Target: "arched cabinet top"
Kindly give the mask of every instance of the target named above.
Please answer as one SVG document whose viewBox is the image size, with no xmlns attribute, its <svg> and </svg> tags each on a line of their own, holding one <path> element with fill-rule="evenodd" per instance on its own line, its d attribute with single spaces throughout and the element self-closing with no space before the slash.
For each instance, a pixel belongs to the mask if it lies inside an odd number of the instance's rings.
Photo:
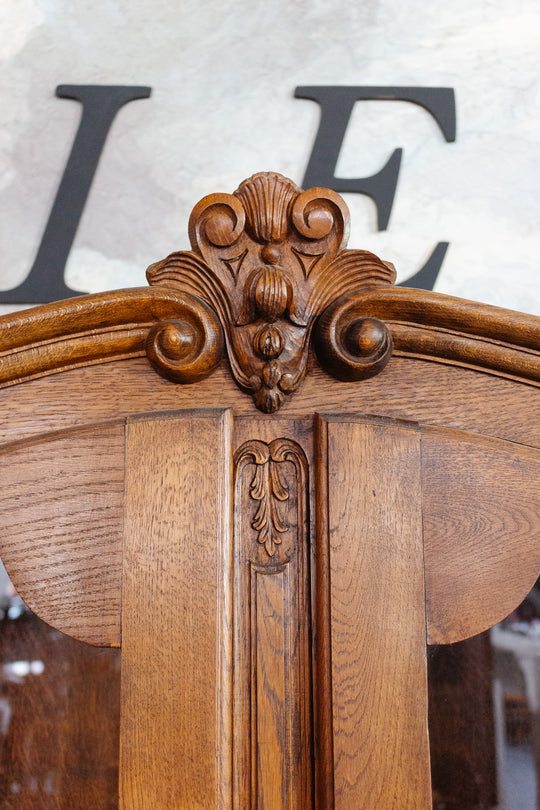
<svg viewBox="0 0 540 810">
<path fill-rule="evenodd" d="M 391 358 L 409 358 L 465 368 L 535 386 L 540 383 L 540 318 L 431 292 L 392 286 L 396 276 L 393 267 L 367 251 L 346 249 L 349 215 L 344 200 L 328 188 L 302 191 L 281 175 L 263 172 L 242 183 L 234 194 L 213 193 L 196 204 L 188 224 L 192 251 L 175 252 L 147 269 L 150 286 L 82 296 L 0 317 L 0 386 L 4 387 L 67 370 L 145 356 L 160 376 L 179 384 L 195 384 L 216 372 L 226 354 L 232 379 L 260 411 L 269 415 L 288 405 L 318 364 L 336 380 L 358 383 L 359 395 L 364 381 L 382 374 Z M 312 348 L 318 362 L 308 360 Z"/>
</svg>

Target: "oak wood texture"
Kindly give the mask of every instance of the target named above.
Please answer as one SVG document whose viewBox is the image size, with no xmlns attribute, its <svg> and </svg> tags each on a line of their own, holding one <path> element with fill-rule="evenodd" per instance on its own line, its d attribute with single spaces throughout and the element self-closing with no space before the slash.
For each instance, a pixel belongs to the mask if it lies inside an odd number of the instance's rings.
<svg viewBox="0 0 540 810">
<path fill-rule="evenodd" d="M 314 360 L 300 392 L 286 400 L 280 411 L 285 418 L 303 418 L 316 412 L 335 411 L 360 412 L 468 431 L 540 447 L 540 397 L 536 386 L 457 367 L 414 359 L 394 357 L 381 374 L 359 384 L 337 381 L 327 375 Z M 125 415 L 154 410 L 204 408 L 215 402 L 232 408 L 237 417 L 257 416 L 261 424 L 272 423 L 278 416 L 259 416 L 250 399 L 239 391 L 225 366 L 220 367 L 210 377 L 192 386 L 176 385 L 156 375 L 144 359 L 133 359 L 71 370 L 0 390 L 0 406 L 3 416 L 0 426 L 0 443 L 15 441 L 61 429 L 114 419 Z"/>
<path fill-rule="evenodd" d="M 392 287 L 394 268 L 364 251 L 345 250 L 348 214 L 344 202 L 331 190 L 302 191 L 278 174 L 260 174 L 243 183 L 235 193 L 211 195 L 196 205 L 188 228 L 193 251 L 175 253 L 148 269 L 152 287 L 81 297 L 0 318 L 0 444 L 4 524 L 0 550 L 21 593 L 48 622 L 93 644 L 122 644 L 120 790 L 122 810 L 183 807 L 228 810 L 395 810 L 430 807 L 426 674 L 426 622 L 432 641 L 449 642 L 479 631 L 516 606 L 539 569 L 540 321 L 536 318 L 427 292 Z M 230 367 L 220 361 L 224 340 Z"/>
<path fill-rule="evenodd" d="M 537 317 L 423 290 L 391 287 L 387 286 L 374 289 L 360 290 L 344 298 L 339 314 L 346 326 L 351 322 L 373 319 L 386 325 L 391 334 L 394 355 L 431 359 L 439 362 L 480 369 L 490 373 L 538 382 L 540 378 L 540 331 Z"/>
<path fill-rule="evenodd" d="M 202 301 L 172 290 L 153 288 L 133 288 L 133 289 L 82 296 L 33 308 L 0 318 L 0 385 L 7 385 L 72 368 L 139 356 L 146 354 L 159 373 L 165 373 L 180 382 L 194 382 L 209 373 L 220 362 L 223 342 L 220 325 L 213 311 Z"/>
<path fill-rule="evenodd" d="M 235 453 L 235 694 L 234 729 L 235 751 L 235 807 L 286 810 L 312 807 L 312 774 L 311 634 L 308 461 L 301 446 L 295 440 L 278 438 L 268 443 L 256 438 L 243 443 Z"/>
<path fill-rule="evenodd" d="M 120 752 L 120 807 L 124 810 L 145 810 L 149 808 L 231 808 L 232 630 L 230 592 L 231 552 L 231 471 L 230 420 L 227 412 L 209 411 L 161 416 L 146 415 L 128 422 L 126 453 L 126 500 L 122 606 L 122 674 Z"/>
<path fill-rule="evenodd" d="M 423 512 L 429 644 L 441 644 L 459 641 L 482 632 L 503 619 L 525 598 L 537 578 L 540 567 L 540 453 L 527 447 L 457 432 L 423 429 L 422 437 Z"/>
<path fill-rule="evenodd" d="M 204 299 L 218 314 L 226 336 L 229 361 L 234 378 L 241 388 L 252 394 L 255 406 L 265 413 L 272 413 L 282 406 L 284 399 L 298 388 L 306 373 L 310 336 L 316 319 L 336 298 L 364 287 L 391 283 L 395 278 L 394 268 L 366 251 L 342 250 L 347 242 L 349 214 L 345 201 L 333 190 L 318 188 L 302 191 L 290 180 L 276 173 L 258 173 L 242 183 L 233 194 L 212 194 L 200 201 L 192 212 L 188 227 L 192 251 L 175 252 L 149 268 L 147 274 L 149 283 L 175 287 Z M 388 330 L 380 321 L 358 319 L 345 327 L 343 340 L 328 336 L 334 348 L 332 359 L 341 358 L 347 366 L 349 379 L 362 379 L 381 370 L 390 357 L 391 347 Z M 326 358 L 324 338 L 317 343 Z M 335 373 L 335 363 L 331 363 L 330 372 Z"/>
<path fill-rule="evenodd" d="M 0 538 L 2 559 L 20 595 L 39 616 L 53 626 L 78 639 L 103 646 L 118 646 L 120 642 L 121 569 L 122 563 L 124 477 L 124 424 L 119 422 L 59 432 L 43 437 L 0 447 L 0 478 L 2 489 L 2 519 L 0 523 Z"/>
<path fill-rule="evenodd" d="M 318 776 L 319 807 L 346 810 L 359 807 L 382 808 L 431 808 L 427 719 L 427 680 L 425 656 L 425 599 L 424 592 L 420 460 L 420 437 L 417 430 L 402 426 L 364 422 L 349 415 L 320 418 L 317 456 L 319 491 L 318 495 L 317 582 L 319 667 L 316 699 L 328 709 L 318 715 L 324 727 L 319 729 Z"/>
</svg>

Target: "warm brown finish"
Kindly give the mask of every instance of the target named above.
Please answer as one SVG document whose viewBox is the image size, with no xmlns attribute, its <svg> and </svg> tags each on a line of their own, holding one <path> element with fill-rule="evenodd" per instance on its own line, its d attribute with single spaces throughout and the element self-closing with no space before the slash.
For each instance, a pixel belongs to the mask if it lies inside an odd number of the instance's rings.
<svg viewBox="0 0 540 810">
<path fill-rule="evenodd" d="M 336 193 L 320 189 L 302 192 L 279 175 L 255 175 L 233 194 L 211 195 L 196 206 L 190 222 L 191 252 L 176 253 L 149 269 L 152 288 L 84 297 L 0 318 L 0 390 L 4 525 L 1 552 L 18 588 L 45 618 L 73 635 L 104 645 L 122 643 L 121 792 L 123 810 L 203 808 L 213 810 L 428 810 L 430 802 L 425 651 L 427 622 L 432 641 L 448 642 L 486 628 L 519 602 L 539 568 L 540 326 L 538 319 L 430 293 L 391 287 L 393 268 L 363 251 L 345 251 L 348 211 Z M 224 336 L 231 368 L 220 362 Z"/>
<path fill-rule="evenodd" d="M 539 383 L 540 379 L 540 337 L 538 331 L 538 319 L 534 316 L 479 304 L 461 299 L 427 291 L 386 286 L 380 288 L 362 290 L 349 296 L 341 308 L 347 321 L 379 319 L 388 327 L 392 336 L 394 355 L 431 359 L 440 362 L 484 370 L 490 373 L 510 376 Z"/>
<path fill-rule="evenodd" d="M 313 362 L 299 394 L 286 400 L 279 414 L 270 417 L 259 416 L 260 424 L 272 424 L 280 416 L 296 419 L 327 411 L 361 412 L 473 432 L 540 447 L 540 396 L 536 386 L 445 364 L 398 357 L 392 358 L 382 374 L 358 384 L 334 381 Z M 0 405 L 3 419 L 0 423 L 0 443 L 11 442 L 61 429 L 109 420 L 122 415 L 155 410 L 205 408 L 211 403 L 227 403 L 238 417 L 257 416 L 252 401 L 238 390 L 227 367 L 223 364 L 211 376 L 195 385 L 176 385 L 156 375 L 143 358 L 71 370 L 68 374 L 54 375 L 24 383 L 22 387 L 0 389 Z"/>
<path fill-rule="evenodd" d="M 343 380 L 362 380 L 379 373 L 393 355 L 423 358 L 487 371 L 494 374 L 540 382 L 540 341 L 535 317 L 433 293 L 390 286 L 395 278 L 394 268 L 366 251 L 346 250 L 349 211 L 341 197 L 327 188 L 302 191 L 281 175 L 263 172 L 242 183 L 234 194 L 211 194 L 195 205 L 188 228 L 193 251 L 178 251 L 147 269 L 152 287 L 85 296 L 0 318 L 3 340 L 0 355 L 0 386 L 71 368 L 147 354 L 155 369 L 166 378 L 182 383 L 198 381 L 215 370 L 222 353 L 224 331 L 232 373 L 239 386 L 253 395 L 257 407 L 268 414 L 280 408 L 305 378 L 312 330 L 319 361 L 329 373 Z"/>
<path fill-rule="evenodd" d="M 275 412 L 282 404 L 285 396 L 297 390 L 306 372 L 309 342 L 314 321 L 334 299 L 363 287 L 392 283 L 395 278 L 394 269 L 366 251 L 342 251 L 348 236 L 349 212 L 341 197 L 329 189 L 313 189 L 303 192 L 290 180 L 274 173 L 260 173 L 242 183 L 234 194 L 213 194 L 201 200 L 193 210 L 188 226 L 192 251 L 174 253 L 147 269 L 150 284 L 174 287 L 193 294 L 208 302 L 218 314 L 225 332 L 231 369 L 238 384 L 253 395 L 256 406 L 265 413 Z M 385 325 L 376 321 L 382 336 L 358 319 L 332 337 L 333 353 L 349 366 L 349 379 L 361 379 L 380 370 L 390 358 L 391 344 Z"/>
<path fill-rule="evenodd" d="M 42 439 L 16 443 L 0 449 L 3 508 L 0 529 L 2 559 L 25 602 L 43 619 L 64 632 L 89 643 L 107 646 L 120 646 L 121 567 L 122 563 L 124 478 L 124 426 L 122 421 L 106 425 L 54 433 Z"/>
<path fill-rule="evenodd" d="M 308 463 L 302 448 L 290 439 L 275 439 L 269 443 L 258 440 L 247 441 L 237 450 L 235 462 L 235 651 L 235 808 L 256 808 L 271 810 L 293 810 L 312 807 L 312 762 L 310 572 L 308 503 L 309 499 Z"/>
<path fill-rule="evenodd" d="M 231 674 L 231 597 L 229 581 L 231 565 L 230 524 L 230 421 L 226 413 L 208 411 L 162 418 L 150 416 L 129 422 L 126 451 L 126 511 L 122 619 L 122 705 L 120 751 L 120 805 L 123 810 L 167 808 L 231 808 Z"/>
<path fill-rule="evenodd" d="M 146 354 L 158 371 L 180 382 L 194 382 L 209 374 L 221 359 L 222 337 L 220 325 L 213 311 L 198 299 L 169 290 L 153 288 L 136 288 L 129 290 L 76 297 L 63 302 L 46 305 L 0 318 L 2 337 L 0 356 L 0 384 L 12 384 L 58 371 Z"/>
<path fill-rule="evenodd" d="M 540 453 L 507 442 L 440 430 L 422 433 L 422 455 L 424 534 L 429 643 L 438 644 L 456 642 L 484 631 L 506 617 L 526 596 L 534 584 L 540 569 Z"/>
<path fill-rule="evenodd" d="M 427 727 L 427 679 L 425 659 L 425 608 L 422 566 L 422 525 L 419 432 L 414 429 L 360 421 L 343 415 L 322 421 L 319 428 L 318 466 L 326 491 L 318 494 L 320 514 L 317 559 L 319 578 L 329 589 L 328 594 L 318 589 L 317 600 L 330 608 L 322 626 L 317 627 L 320 645 L 329 645 L 321 659 L 318 676 L 318 700 L 331 703 L 332 710 L 321 717 L 323 724 L 331 720 L 331 729 L 322 728 L 318 735 L 324 742 L 318 758 L 320 806 L 346 810 L 367 806 L 374 808 L 398 807 L 417 810 L 431 805 Z"/>
</svg>

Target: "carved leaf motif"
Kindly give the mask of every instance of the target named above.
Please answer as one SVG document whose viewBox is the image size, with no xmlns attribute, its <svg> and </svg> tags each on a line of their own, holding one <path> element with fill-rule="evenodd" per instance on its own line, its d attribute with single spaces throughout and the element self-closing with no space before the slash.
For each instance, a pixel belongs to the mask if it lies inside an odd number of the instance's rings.
<svg viewBox="0 0 540 810">
<path fill-rule="evenodd" d="M 288 487 L 279 470 L 279 463 L 269 457 L 261 463 L 256 463 L 256 467 L 250 490 L 251 497 L 260 503 L 251 524 L 258 533 L 258 542 L 264 546 L 269 556 L 273 556 L 277 545 L 281 544 L 280 534 L 285 532 L 290 528 L 280 510 L 280 502 L 288 501 L 289 495 Z"/>
<path fill-rule="evenodd" d="M 290 489 L 284 475 L 283 462 L 289 462 L 297 467 L 299 457 L 303 459 L 303 453 L 294 443 L 286 439 L 277 439 L 268 444 L 258 440 L 249 441 L 238 451 L 235 462 L 237 470 L 247 464 L 253 464 L 255 468 L 250 484 L 249 492 L 251 499 L 258 503 L 255 514 L 251 521 L 251 526 L 257 533 L 257 540 L 270 557 L 274 556 L 277 548 L 282 542 L 282 535 L 290 529 L 286 516 L 286 504 L 290 497 Z"/>
<path fill-rule="evenodd" d="M 312 705 L 311 561 L 309 531 L 309 473 L 308 462 L 302 447 L 292 439 L 278 438 L 268 443 L 249 439 L 236 450 L 234 462 L 235 501 L 234 554 L 234 697 L 233 701 L 236 774 L 234 806 L 238 808 L 272 808 L 305 810 L 314 807 L 312 791 L 313 779 L 311 742 L 313 738 Z M 274 801 L 272 760 L 282 763 L 278 787 L 281 801 Z M 285 513 L 290 527 L 282 520 Z"/>
</svg>

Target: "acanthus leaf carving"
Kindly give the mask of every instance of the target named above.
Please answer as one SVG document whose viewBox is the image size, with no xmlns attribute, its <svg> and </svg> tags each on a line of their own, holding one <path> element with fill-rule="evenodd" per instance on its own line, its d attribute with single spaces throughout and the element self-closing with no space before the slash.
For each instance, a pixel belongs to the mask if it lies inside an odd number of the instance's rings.
<svg viewBox="0 0 540 810">
<path fill-rule="evenodd" d="M 289 489 L 279 469 L 279 463 L 273 456 L 271 447 L 259 442 L 253 442 L 251 449 L 255 467 L 255 471 L 250 488 L 250 494 L 252 499 L 260 503 L 251 522 L 252 528 L 258 533 L 257 538 L 259 544 L 263 545 L 267 553 L 271 558 L 275 555 L 276 546 L 281 544 L 281 535 L 290 528 L 281 511 L 281 504 L 289 499 Z"/>
<path fill-rule="evenodd" d="M 259 173 L 243 182 L 234 194 L 214 194 L 204 198 L 195 207 L 190 218 L 189 231 L 192 250 L 174 253 L 149 268 L 147 274 L 150 284 L 175 287 L 201 298 L 215 310 L 223 327 L 231 369 L 238 384 L 252 395 L 256 406 L 265 413 L 275 412 L 288 396 L 298 388 L 306 372 L 310 336 L 316 320 L 337 298 L 376 286 L 392 284 L 395 279 L 394 268 L 366 251 L 343 250 L 348 237 L 349 215 L 343 199 L 333 190 L 319 188 L 302 191 L 291 181 L 276 173 Z M 375 365 L 362 356 L 356 378 L 380 371 L 390 356 L 392 344 L 385 331 Z M 348 340 L 347 355 L 365 351 L 365 342 Z M 333 354 L 342 354 L 342 344 L 335 345 Z M 325 332 L 317 344 L 332 338 Z"/>
<path fill-rule="evenodd" d="M 251 527 L 257 534 L 257 543 L 263 547 L 270 558 L 274 557 L 278 546 L 282 545 L 282 535 L 290 530 L 285 510 L 290 497 L 290 490 L 282 468 L 284 462 L 291 461 L 297 468 L 298 476 L 298 465 L 305 463 L 303 453 L 295 443 L 286 439 L 277 439 L 267 444 L 259 440 L 252 440 L 245 443 L 238 452 L 235 461 L 236 469 L 247 464 L 253 464 L 255 468 L 249 487 L 250 498 L 258 504 L 251 522 Z"/>
</svg>

